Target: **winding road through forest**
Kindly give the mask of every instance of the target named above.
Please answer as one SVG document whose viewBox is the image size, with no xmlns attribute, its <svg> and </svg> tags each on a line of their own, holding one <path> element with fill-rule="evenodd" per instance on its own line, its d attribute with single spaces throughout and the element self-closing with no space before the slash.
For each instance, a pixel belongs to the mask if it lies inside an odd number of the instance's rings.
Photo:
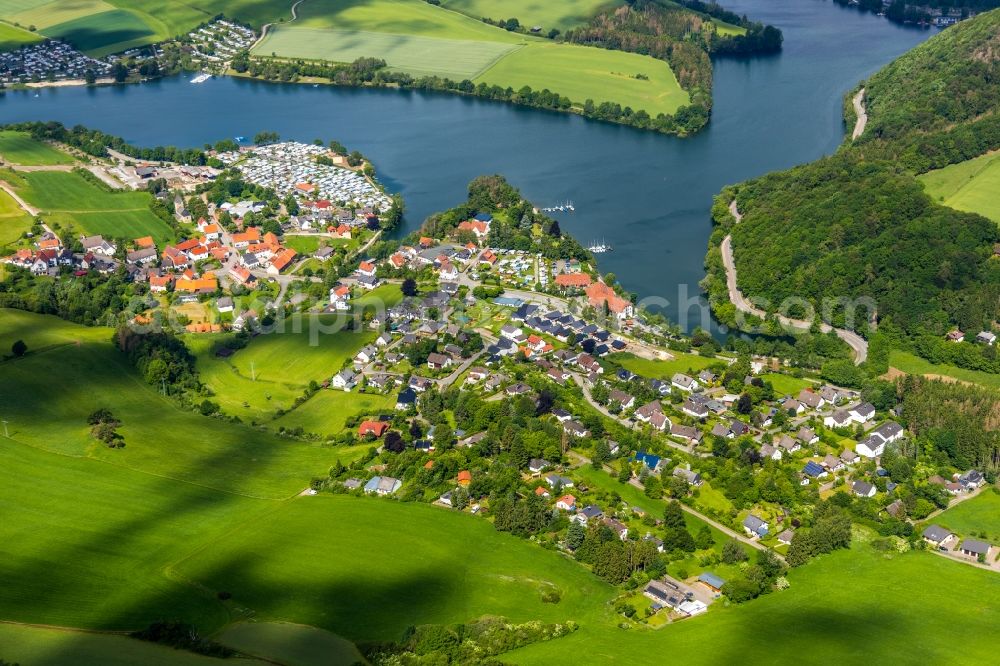
<svg viewBox="0 0 1000 666">
<path fill-rule="evenodd" d="M 867 122 L 868 117 L 864 103 L 865 88 L 861 88 L 852 100 L 854 109 L 856 116 L 856 121 L 854 129 L 852 133 L 852 141 L 858 139 L 864 132 Z"/>
<path fill-rule="evenodd" d="M 730 233 L 721 241 L 720 248 L 725 269 L 729 298 L 738 311 L 763 318 L 768 314 L 763 310 L 754 306 L 742 293 L 738 288 L 736 268 L 733 257 L 732 246 L 732 237 Z M 868 349 L 868 342 L 855 332 L 844 329 L 834 328 L 823 322 L 820 327 L 821 331 L 825 333 L 833 331 L 852 348 L 855 358 L 855 364 L 859 365 L 867 359 Z M 809 330 L 812 323 L 779 315 L 778 320 L 785 327 L 803 330 Z M 742 221 L 742 215 L 739 211 L 735 199 L 730 204 L 729 209 L 737 224 Z"/>
</svg>

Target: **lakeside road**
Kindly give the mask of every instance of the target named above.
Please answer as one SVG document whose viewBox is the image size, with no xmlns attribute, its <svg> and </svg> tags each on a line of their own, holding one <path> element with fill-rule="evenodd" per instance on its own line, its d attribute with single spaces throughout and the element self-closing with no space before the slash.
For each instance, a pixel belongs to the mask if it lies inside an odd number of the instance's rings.
<svg viewBox="0 0 1000 666">
<path fill-rule="evenodd" d="M 738 288 L 736 267 L 733 258 L 731 233 L 721 241 L 720 248 L 726 273 L 727 286 L 730 300 L 739 311 L 762 318 L 766 316 L 766 312 L 754 306 L 742 293 Z M 838 337 L 846 342 L 853 349 L 855 364 L 859 365 L 867 359 L 868 349 L 868 342 L 855 332 L 843 329 L 834 328 L 825 323 L 821 323 L 820 330 L 825 333 L 834 331 Z M 778 320 L 785 327 L 803 330 L 811 329 L 811 323 L 803 320 L 798 320 L 779 315 Z M 730 205 L 729 209 L 737 223 L 742 222 L 742 214 L 738 211 L 735 199 Z"/>
<path fill-rule="evenodd" d="M 856 121 L 852 136 L 852 141 L 858 139 L 864 132 L 867 122 L 867 113 L 864 104 L 864 100 L 865 88 L 861 88 L 853 99 L 853 105 L 856 116 Z"/>
</svg>

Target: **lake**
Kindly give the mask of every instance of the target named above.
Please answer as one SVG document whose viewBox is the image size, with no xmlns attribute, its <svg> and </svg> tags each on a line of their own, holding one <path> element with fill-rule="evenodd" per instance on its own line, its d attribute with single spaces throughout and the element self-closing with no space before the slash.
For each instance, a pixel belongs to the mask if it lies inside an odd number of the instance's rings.
<svg viewBox="0 0 1000 666">
<path fill-rule="evenodd" d="M 703 308 L 685 306 L 686 298 L 697 298 L 711 225 L 709 210 L 713 196 L 726 184 L 815 159 L 834 150 L 843 139 L 842 98 L 856 83 L 934 33 L 905 27 L 822 0 L 724 0 L 725 7 L 784 30 L 784 52 L 772 57 L 715 60 L 713 116 L 708 129 L 688 139 L 670 137 L 561 114 L 442 94 L 307 86 L 219 78 L 197 85 L 180 76 L 139 85 L 98 88 L 50 88 L 35 92 L 8 91 L 0 100 L 0 123 L 30 120 L 54 120 L 98 128 L 139 145 L 196 146 L 264 130 L 277 131 L 285 140 L 335 139 L 370 156 L 389 191 L 402 194 L 407 205 L 405 232 L 415 229 L 427 215 L 464 201 L 467 182 L 481 174 L 502 173 L 540 207 L 572 200 L 577 212 L 556 215 L 562 228 L 586 244 L 604 239 L 615 251 L 598 256 L 600 271 L 615 273 L 623 285 L 643 298 L 664 298 L 664 314 L 688 328 L 707 323 Z"/>
</svg>

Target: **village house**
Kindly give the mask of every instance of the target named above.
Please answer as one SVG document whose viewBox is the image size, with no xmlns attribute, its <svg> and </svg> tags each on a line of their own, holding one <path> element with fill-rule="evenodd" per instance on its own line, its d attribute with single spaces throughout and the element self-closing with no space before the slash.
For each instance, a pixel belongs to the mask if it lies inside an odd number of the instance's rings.
<svg viewBox="0 0 1000 666">
<path fill-rule="evenodd" d="M 957 535 L 938 525 L 929 525 L 922 533 L 922 538 L 928 543 L 938 548 L 945 549 L 957 539 Z"/>
<path fill-rule="evenodd" d="M 763 538 L 768 534 L 768 523 L 759 517 L 752 514 L 749 514 L 742 522 L 743 527 L 748 536 Z"/>
<path fill-rule="evenodd" d="M 682 373 L 675 373 L 671 380 L 671 385 L 683 391 L 690 392 L 697 390 L 699 386 L 698 382 L 693 378 Z"/>
<path fill-rule="evenodd" d="M 348 369 L 344 369 L 334 376 L 331 381 L 331 386 L 349 392 L 357 383 L 357 375 L 352 371 Z"/>
<path fill-rule="evenodd" d="M 406 387 L 398 393 L 394 409 L 398 411 L 406 411 L 415 406 L 417 399 L 416 391 L 410 387 Z"/>
<path fill-rule="evenodd" d="M 564 511 L 571 512 L 576 510 L 576 498 L 571 494 L 566 494 L 559 498 L 555 504 L 556 508 Z"/>
<path fill-rule="evenodd" d="M 604 514 L 602 510 L 594 505 L 587 505 L 578 511 L 570 520 L 586 527 L 591 520 L 599 520 L 603 518 Z"/>
<path fill-rule="evenodd" d="M 361 423 L 358 428 L 358 436 L 363 438 L 368 436 L 372 436 L 377 439 L 382 437 L 389 429 L 389 424 L 385 422 L 366 420 Z"/>
<path fill-rule="evenodd" d="M 611 287 L 602 282 L 595 282 L 586 288 L 585 292 L 590 306 L 600 310 L 606 306 L 609 312 L 613 314 L 619 319 L 626 319 L 634 316 L 634 307 L 632 303 L 618 296 Z"/>
<path fill-rule="evenodd" d="M 869 498 L 874 497 L 878 489 L 871 483 L 861 480 L 857 480 L 852 485 L 852 491 L 855 496 Z"/>
<path fill-rule="evenodd" d="M 809 408 L 815 410 L 821 409 L 824 405 L 825 401 L 821 394 L 808 389 L 803 389 L 798 395 L 798 401 Z"/>
<path fill-rule="evenodd" d="M 364 493 L 372 493 L 384 496 L 393 494 L 401 487 L 402 483 L 399 479 L 386 476 L 375 476 L 364 485 Z"/>
<path fill-rule="evenodd" d="M 959 551 L 964 555 L 971 557 L 977 558 L 981 557 L 986 558 L 991 548 L 990 544 L 986 542 L 974 539 L 964 539 L 959 546 Z"/>
</svg>

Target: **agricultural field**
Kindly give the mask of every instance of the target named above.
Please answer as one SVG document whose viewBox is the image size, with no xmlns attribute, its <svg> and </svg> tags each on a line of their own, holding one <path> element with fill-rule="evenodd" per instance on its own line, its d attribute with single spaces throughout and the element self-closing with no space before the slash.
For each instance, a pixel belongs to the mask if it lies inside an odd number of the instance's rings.
<svg viewBox="0 0 1000 666">
<path fill-rule="evenodd" d="M 269 32 L 268 36 L 255 50 L 255 55 L 349 61 L 361 56 L 382 57 L 391 68 L 417 75 L 434 75 L 517 88 L 527 85 L 537 90 L 548 89 L 570 98 L 578 106 L 591 99 L 598 103 L 609 101 L 645 110 L 652 115 L 672 112 L 689 101 L 666 62 L 641 55 L 552 42 L 542 38 L 513 33 L 485 24 L 474 18 L 418 0 L 372 0 L 363 4 L 345 0 L 313 0 L 299 7 L 300 19 Z M 598 1 L 588 0 L 582 9 L 553 9 L 546 5 L 536 5 L 552 15 L 561 14 L 569 21 L 576 11 L 589 12 L 603 5 Z M 533 3 L 519 0 L 526 8 Z"/>
<path fill-rule="evenodd" d="M 0 22 L 0 52 L 14 50 L 24 46 L 34 44 L 43 39 L 35 33 L 29 31 L 6 23 Z"/>
<path fill-rule="evenodd" d="M 231 591 L 235 604 L 255 609 L 258 620 L 299 622 L 326 629 L 354 641 L 396 639 L 416 620 L 428 623 L 460 622 L 486 615 L 502 615 L 519 622 L 537 618 L 544 621 L 607 617 L 605 603 L 613 589 L 573 562 L 509 534 L 499 533 L 481 518 L 429 505 L 323 495 L 296 499 L 176 565 L 178 574 L 215 590 Z M 559 604 L 543 603 L 543 592 L 554 588 L 562 594 Z"/>
<path fill-rule="evenodd" d="M 517 18 L 521 25 L 530 27 L 539 26 L 545 34 L 552 28 L 564 32 L 569 29 L 586 24 L 595 15 L 604 9 L 622 4 L 619 0 L 584 0 L 580 2 L 543 2 L 539 0 L 514 0 L 509 2 L 497 3 L 490 0 L 444 0 L 443 7 L 466 15 L 474 19 L 487 18 L 502 20 Z"/>
<path fill-rule="evenodd" d="M 154 215 L 149 209 L 150 195 L 144 192 L 109 192 L 93 184 L 77 173 L 56 171 L 19 172 L 7 172 L 3 176 L 28 203 L 43 211 L 43 218 L 48 222 L 56 222 L 65 227 L 71 226 L 86 234 L 101 234 L 114 238 L 124 237 L 128 239 L 151 235 L 161 244 L 171 239 L 173 235 L 171 228 L 162 220 Z"/>
<path fill-rule="evenodd" d="M 349 462 L 362 454 L 280 438 L 265 432 L 181 409 L 172 398 L 160 395 L 155 388 L 144 382 L 111 343 L 112 329 L 78 326 L 53 317 L 0 309 L 0 349 L 9 349 L 14 340 L 24 339 L 30 351 L 25 358 L 0 364 L 0 399 L 12 438 L 40 449 L 70 456 L 82 456 L 203 486 L 256 497 L 287 497 L 304 489 L 313 474 L 324 473 L 337 458 Z M 86 416 L 101 407 L 109 408 L 121 422 L 126 448 L 110 450 L 90 435 Z"/>
<path fill-rule="evenodd" d="M 383 413 L 393 413 L 396 401 L 395 392 L 385 395 L 361 393 L 357 391 L 345 392 L 338 390 L 321 390 L 304 403 L 273 421 L 273 427 L 284 427 L 290 429 L 301 428 L 306 432 L 331 437 L 338 435 L 343 429 L 347 418 L 356 415 L 373 415 Z"/>
<path fill-rule="evenodd" d="M 674 358 L 669 360 L 658 360 L 641 358 L 629 353 L 621 353 L 610 355 L 609 360 L 636 374 L 650 378 L 670 379 L 675 373 L 680 373 L 698 372 L 706 368 L 723 363 L 722 359 L 671 351 Z"/>
<path fill-rule="evenodd" d="M 1000 375 L 979 371 L 966 369 L 944 364 L 936 364 L 910 353 L 897 350 L 891 350 L 889 360 L 890 368 L 909 374 L 921 375 L 930 378 L 958 381 L 972 383 L 994 388 L 1000 388 Z"/>
<path fill-rule="evenodd" d="M 918 177 L 931 197 L 945 205 L 959 210 L 977 213 L 1000 224 L 1000 199 L 997 195 L 1000 190 L 1000 153 L 992 152 L 982 156 L 926 173 Z"/>
<path fill-rule="evenodd" d="M 331 633 L 309 626 L 287 623 L 265 622 L 233 624 L 225 629 L 216 639 L 220 642 L 247 655 L 256 655 L 270 662 L 291 666 L 315 666 L 319 664 L 342 665 L 364 663 L 364 658 L 353 643 Z"/>
<path fill-rule="evenodd" d="M 20 165 L 38 166 L 70 164 L 75 161 L 71 156 L 41 141 L 34 139 L 28 133 L 9 130 L 0 131 L 0 156 L 4 161 Z"/>
<path fill-rule="evenodd" d="M 0 623 L 0 645 L 7 660 L 14 663 L 36 666 L 62 666 L 68 662 L 77 666 L 133 666 L 137 664 L 154 664 L 158 666 L 224 666 L 233 664 L 232 660 L 217 659 L 130 638 L 121 635 L 92 633 L 55 628 Z M 242 666 L 263 666 L 266 662 L 250 659 L 241 659 L 238 663 Z"/>
<path fill-rule="evenodd" d="M 1000 492 L 993 490 L 983 490 L 978 496 L 964 501 L 946 510 L 928 523 L 942 525 L 964 538 L 968 537 L 979 538 L 994 543 L 1000 542 Z"/>
<path fill-rule="evenodd" d="M 23 233 L 30 230 L 33 223 L 33 218 L 22 210 L 10 195 L 4 191 L 0 190 L 0 255 L 8 254 L 7 250 L 20 239 Z"/>
<path fill-rule="evenodd" d="M 406 72 L 416 76 L 437 76 L 455 79 L 473 79 L 481 74 L 505 55 L 518 47 L 513 44 L 491 41 L 460 40 L 370 32 L 300 27 L 289 25 L 271 30 L 259 47 L 259 53 L 276 53 L 285 58 L 315 59 L 342 62 L 350 62 L 362 57 L 370 57 L 374 55 L 385 60 L 389 68 Z"/>
<path fill-rule="evenodd" d="M 227 413 L 259 421 L 272 419 L 277 409 L 290 409 L 295 399 L 301 396 L 312 380 L 321 383 L 328 380 L 364 346 L 374 340 L 375 334 L 371 332 L 357 333 L 342 331 L 335 333 L 317 333 L 312 340 L 310 321 L 333 322 L 333 317 L 305 316 L 299 332 L 289 331 L 256 336 L 249 345 L 227 358 L 219 358 L 215 353 L 231 335 L 188 335 L 185 340 L 197 358 L 197 365 L 202 381 L 216 394 L 214 398 Z"/>
</svg>

